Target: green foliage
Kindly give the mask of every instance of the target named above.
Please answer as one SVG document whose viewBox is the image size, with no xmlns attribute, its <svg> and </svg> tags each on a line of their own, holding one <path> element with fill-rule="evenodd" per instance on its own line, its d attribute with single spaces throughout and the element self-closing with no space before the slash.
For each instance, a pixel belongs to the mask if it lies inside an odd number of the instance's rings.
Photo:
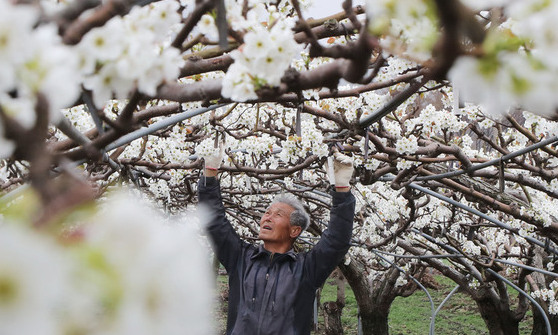
<svg viewBox="0 0 558 335">
<path fill-rule="evenodd" d="M 435 321 L 435 333 L 440 334 L 488 334 L 485 324 L 477 310 L 476 304 L 467 295 L 460 293 L 456 293 L 446 303 L 442 309 L 438 314 Z M 391 334 L 428 334 L 430 323 L 431 310 L 429 301 L 424 291 L 418 291 L 409 297 L 405 298 L 398 297 L 394 302 L 390 311 L 389 326 Z M 453 287 L 448 285 L 444 285 L 439 291 L 429 290 L 437 309 L 437 307 L 450 292 Z"/>
</svg>

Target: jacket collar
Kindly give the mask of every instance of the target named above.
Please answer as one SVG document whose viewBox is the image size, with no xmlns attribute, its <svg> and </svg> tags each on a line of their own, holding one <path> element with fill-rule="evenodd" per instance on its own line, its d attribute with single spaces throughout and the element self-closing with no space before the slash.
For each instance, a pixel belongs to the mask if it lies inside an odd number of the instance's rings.
<svg viewBox="0 0 558 335">
<path fill-rule="evenodd" d="M 271 253 L 271 252 L 265 249 L 263 245 L 264 244 L 260 244 L 258 248 L 251 257 L 251 259 L 253 259 L 264 256 L 269 257 L 270 257 Z M 293 259 L 291 260 L 296 260 L 296 254 L 292 248 L 290 250 L 283 254 L 279 253 L 276 253 L 274 257 L 276 259 L 280 259 L 284 257 L 287 257 Z"/>
</svg>

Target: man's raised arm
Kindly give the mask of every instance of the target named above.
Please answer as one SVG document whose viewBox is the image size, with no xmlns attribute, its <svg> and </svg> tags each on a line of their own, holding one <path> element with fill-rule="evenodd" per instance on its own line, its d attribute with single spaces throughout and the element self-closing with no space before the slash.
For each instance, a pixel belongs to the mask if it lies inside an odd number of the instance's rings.
<svg viewBox="0 0 558 335">
<path fill-rule="evenodd" d="M 331 191 L 332 199 L 332 205 L 330 213 L 330 221 L 320 240 L 316 245 L 308 254 L 309 259 L 307 270 L 315 288 L 320 287 L 335 268 L 343 259 L 349 248 L 352 235 L 353 222 L 355 210 L 355 199 L 353 195 L 350 191 L 350 182 L 353 172 L 353 164 L 352 159 L 336 151 L 333 156 L 333 162 L 330 161 L 326 168 L 331 183 L 335 185 L 335 191 Z"/>
<path fill-rule="evenodd" d="M 243 242 L 239 237 L 226 217 L 219 182 L 217 178 L 218 170 L 223 160 L 224 152 L 222 143 L 212 154 L 204 157 L 204 175 L 200 179 L 198 185 L 199 204 L 208 212 L 209 218 L 207 228 L 206 228 L 211 240 L 214 251 L 221 263 L 229 273 L 232 271 L 241 252 Z"/>
</svg>

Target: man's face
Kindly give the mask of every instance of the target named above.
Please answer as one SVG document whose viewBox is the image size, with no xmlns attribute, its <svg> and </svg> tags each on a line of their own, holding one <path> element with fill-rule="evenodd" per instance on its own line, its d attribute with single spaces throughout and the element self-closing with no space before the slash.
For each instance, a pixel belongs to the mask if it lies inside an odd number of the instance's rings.
<svg viewBox="0 0 558 335">
<path fill-rule="evenodd" d="M 287 204 L 283 203 L 273 203 L 267 210 L 260 221 L 260 230 L 258 238 L 266 242 L 278 243 L 289 242 L 298 235 L 299 226 L 291 226 L 290 221 L 290 216 L 294 209 L 294 208 Z"/>
</svg>

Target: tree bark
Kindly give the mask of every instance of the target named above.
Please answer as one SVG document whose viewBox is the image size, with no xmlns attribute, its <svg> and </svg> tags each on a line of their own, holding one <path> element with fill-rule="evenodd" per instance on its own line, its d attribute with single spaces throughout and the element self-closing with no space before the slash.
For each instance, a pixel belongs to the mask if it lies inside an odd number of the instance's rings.
<svg viewBox="0 0 558 335">
<path fill-rule="evenodd" d="M 533 315 L 533 322 L 531 335 L 547 335 L 548 333 L 547 327 L 543 317 L 538 308 L 531 304 L 531 308 Z M 548 287 L 555 278 L 544 275 L 541 273 L 534 272 L 529 275 L 530 280 L 531 292 L 541 288 Z M 550 255 L 543 249 L 538 247 L 533 248 L 532 264 L 528 264 L 540 268 L 544 268 L 544 263 L 548 260 Z M 553 335 L 558 335 L 558 317 L 550 314 L 548 308 L 548 302 L 537 297 L 537 301 L 541 306 L 549 319 Z"/>
<path fill-rule="evenodd" d="M 519 321 L 514 317 L 509 309 L 505 310 L 500 309 L 494 302 L 492 299 L 481 299 L 476 301 L 479 308 L 480 313 L 489 331 L 490 335 L 519 335 Z"/>
<path fill-rule="evenodd" d="M 547 335 L 548 331 L 544 320 L 541 314 L 537 308 L 533 307 L 532 309 L 533 315 L 533 324 L 532 328 L 531 335 Z M 553 335 L 558 335 L 558 317 L 554 316 L 549 316 L 548 315 Z"/>
<path fill-rule="evenodd" d="M 365 335 L 389 335 L 389 327 L 388 322 L 389 308 L 386 313 L 386 311 L 379 309 L 376 310 L 368 311 L 365 313 L 361 313 L 361 318 L 363 333 Z"/>
<path fill-rule="evenodd" d="M 345 279 L 342 273 L 338 268 L 330 276 L 335 278 L 337 289 L 336 301 L 330 301 L 323 304 L 324 315 L 325 335 L 332 335 L 343 334 L 343 328 L 341 320 L 342 311 L 345 305 Z"/>
<path fill-rule="evenodd" d="M 395 268 L 388 269 L 382 277 L 371 285 L 364 271 L 364 266 L 355 260 L 352 260 L 349 265 L 340 264 L 340 268 L 354 292 L 359 308 L 361 319 L 363 335 L 389 335 L 388 317 L 390 308 L 394 300 L 400 293 L 398 289 L 394 286 L 399 273 Z"/>
<path fill-rule="evenodd" d="M 312 327 L 313 331 L 317 332 L 319 329 L 319 319 L 318 321 L 319 306 L 321 306 L 321 293 L 322 289 L 320 287 L 316 292 L 316 304 L 314 308 L 318 309 L 318 311 L 315 311 L 314 309 L 313 315 L 313 319 L 312 321 L 313 325 Z"/>
<path fill-rule="evenodd" d="M 343 334 L 343 327 L 341 321 L 341 315 L 343 307 L 335 301 L 331 301 L 323 303 L 324 315 L 324 319 L 325 335 L 338 335 Z"/>
</svg>

